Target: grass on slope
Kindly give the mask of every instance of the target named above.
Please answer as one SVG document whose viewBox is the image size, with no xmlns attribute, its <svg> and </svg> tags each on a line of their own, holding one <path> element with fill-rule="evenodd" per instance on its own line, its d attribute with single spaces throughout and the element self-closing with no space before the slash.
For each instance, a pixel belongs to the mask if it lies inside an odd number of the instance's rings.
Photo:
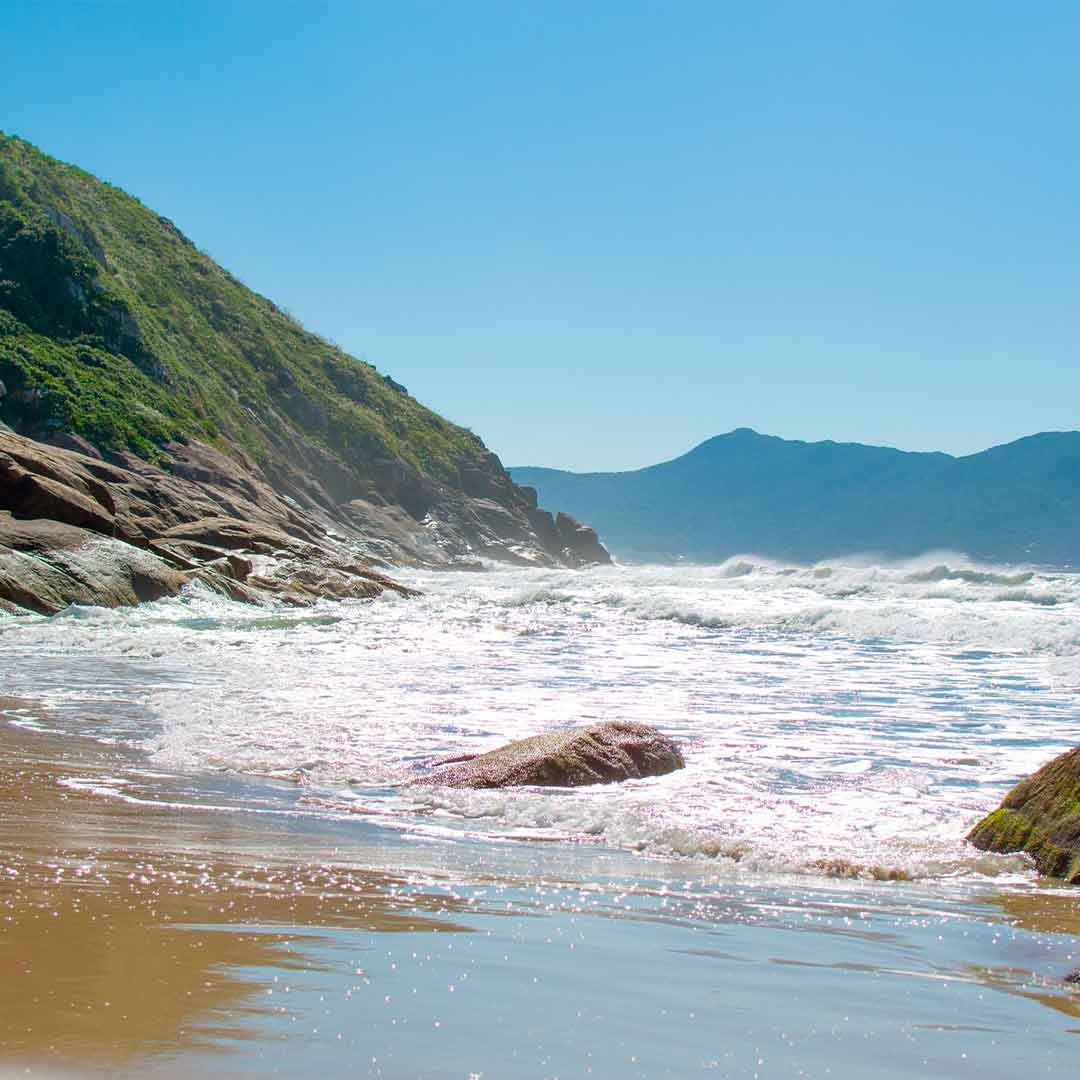
<svg viewBox="0 0 1080 1080">
<path fill-rule="evenodd" d="M 356 469 L 400 457 L 434 478 L 455 482 L 458 461 L 484 452 L 480 439 L 420 405 L 392 380 L 305 329 L 268 300 L 249 289 L 201 252 L 172 224 L 129 195 L 79 169 L 53 160 L 20 138 L 0 136 L 0 376 L 8 393 L 0 399 L 0 418 L 20 432 L 39 436 L 54 427 L 74 431 L 104 446 L 152 454 L 156 445 L 173 438 L 231 439 L 260 460 L 270 455 L 277 436 L 291 427 Z"/>
</svg>

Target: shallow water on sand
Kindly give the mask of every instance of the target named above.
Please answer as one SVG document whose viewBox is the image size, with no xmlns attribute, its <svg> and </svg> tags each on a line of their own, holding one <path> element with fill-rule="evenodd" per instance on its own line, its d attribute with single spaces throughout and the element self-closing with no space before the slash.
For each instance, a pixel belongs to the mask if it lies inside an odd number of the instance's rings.
<svg viewBox="0 0 1080 1080">
<path fill-rule="evenodd" d="M 130 1057 L 100 1062 L 167 1070 L 210 1053 L 216 1070 L 397 1076 L 789 1076 L 1012 1075 L 1065 1068 L 1080 1006 L 1061 979 L 1080 963 L 1076 891 L 1038 885 L 1023 858 L 980 855 L 962 837 L 1017 778 L 1080 740 L 1080 579 L 1075 574 L 978 567 L 945 557 L 898 565 L 780 566 L 746 558 L 713 568 L 621 568 L 585 573 L 518 571 L 413 576 L 422 599 L 330 604 L 305 612 L 254 610 L 199 593 L 125 612 L 73 610 L 55 619 L 0 619 L 0 691 L 33 700 L 9 705 L 1 737 L 69 748 L 44 790 L 112 823 L 95 841 L 73 827 L 71 865 L 100 866 L 102 911 L 117 911 L 115 883 L 146 878 L 130 905 L 143 929 L 167 922 L 176 940 L 202 940 L 236 991 L 173 1024 L 190 1035 L 137 1038 Z M 687 769 L 666 778 L 574 791 L 452 792 L 400 786 L 429 760 L 567 724 L 605 718 L 650 721 L 684 741 Z M 47 831 L 41 854 L 28 856 L 13 835 L 0 857 L 0 896 L 16 914 L 0 943 L 36 941 L 30 894 L 79 921 L 66 907 L 80 887 L 51 869 Z M 59 1064 L 95 1059 L 91 1038 L 45 1057 Z M 106 992 L 88 971 L 78 992 L 93 1010 Z M 279 895 L 295 903 L 254 907 L 244 897 Z M 162 884 L 181 906 L 165 919 Z M 18 1057 L 42 1055 L 42 1043 L 27 1039 Z M 410 930 L 388 916 L 424 915 Z M 122 848 L 137 874 L 106 853 Z M 220 895 L 220 909 L 190 899 Z M 358 894 L 370 919 L 356 921 Z M 316 911 L 295 898 L 322 897 Z"/>
</svg>

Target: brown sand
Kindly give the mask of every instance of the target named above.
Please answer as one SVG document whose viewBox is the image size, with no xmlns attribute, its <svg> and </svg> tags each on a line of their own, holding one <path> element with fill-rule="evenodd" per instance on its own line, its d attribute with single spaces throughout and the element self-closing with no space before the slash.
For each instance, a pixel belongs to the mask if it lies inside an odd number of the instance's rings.
<svg viewBox="0 0 1080 1080">
<path fill-rule="evenodd" d="M 303 837 L 283 852 L 259 852 L 267 833 L 239 816 L 212 812 L 189 813 L 131 805 L 61 786 L 64 778 L 113 775 L 134 757 L 130 752 L 15 728 L 0 717 L 0 1062 L 77 1068 L 80 1073 L 193 1051 L 216 1052 L 250 1035 L 251 1022 L 268 1009 L 265 990 L 277 972 L 316 966 L 305 951 L 314 931 L 460 929 L 447 919 L 451 905 L 444 896 L 391 895 L 397 880 L 371 871 L 297 860 Z M 0 698 L 0 710 L 26 704 Z"/>
</svg>

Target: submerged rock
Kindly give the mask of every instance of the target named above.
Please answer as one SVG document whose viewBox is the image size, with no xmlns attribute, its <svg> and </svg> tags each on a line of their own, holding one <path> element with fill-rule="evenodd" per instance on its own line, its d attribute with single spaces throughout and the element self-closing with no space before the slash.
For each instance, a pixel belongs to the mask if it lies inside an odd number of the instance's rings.
<svg viewBox="0 0 1080 1080">
<path fill-rule="evenodd" d="M 968 837 L 971 843 L 982 850 L 1000 853 L 1024 852 L 1030 855 L 1040 873 L 1063 879 L 1071 883 L 1080 883 L 1080 746 L 1061 755 L 1015 786 L 1004 799 L 1000 807 L 977 824 Z"/>
<path fill-rule="evenodd" d="M 432 772 L 415 780 L 415 784 L 461 788 L 499 788 L 530 785 L 571 787 L 606 783 L 666 774 L 684 767 L 682 754 L 673 740 L 648 725 L 630 722 L 605 722 L 526 738 L 478 756 L 455 759 L 436 766 Z"/>
</svg>

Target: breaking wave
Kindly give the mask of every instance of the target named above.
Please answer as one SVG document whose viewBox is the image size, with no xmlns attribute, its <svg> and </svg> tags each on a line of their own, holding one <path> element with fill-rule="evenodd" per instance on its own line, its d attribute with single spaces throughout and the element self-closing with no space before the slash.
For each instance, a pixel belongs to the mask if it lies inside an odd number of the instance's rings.
<svg viewBox="0 0 1080 1080">
<path fill-rule="evenodd" d="M 717 567 L 648 568 L 610 576 L 577 598 L 558 592 L 559 601 L 620 610 L 637 619 L 673 622 L 701 629 L 835 635 L 862 641 L 916 641 L 1062 657 L 1080 657 L 1080 583 L 1074 574 L 1027 570 L 1009 570 L 940 562 L 933 558 L 891 564 L 825 563 L 807 567 L 785 566 L 750 556 L 733 559 Z M 514 602 L 526 608 L 531 600 L 522 594 Z"/>
</svg>

